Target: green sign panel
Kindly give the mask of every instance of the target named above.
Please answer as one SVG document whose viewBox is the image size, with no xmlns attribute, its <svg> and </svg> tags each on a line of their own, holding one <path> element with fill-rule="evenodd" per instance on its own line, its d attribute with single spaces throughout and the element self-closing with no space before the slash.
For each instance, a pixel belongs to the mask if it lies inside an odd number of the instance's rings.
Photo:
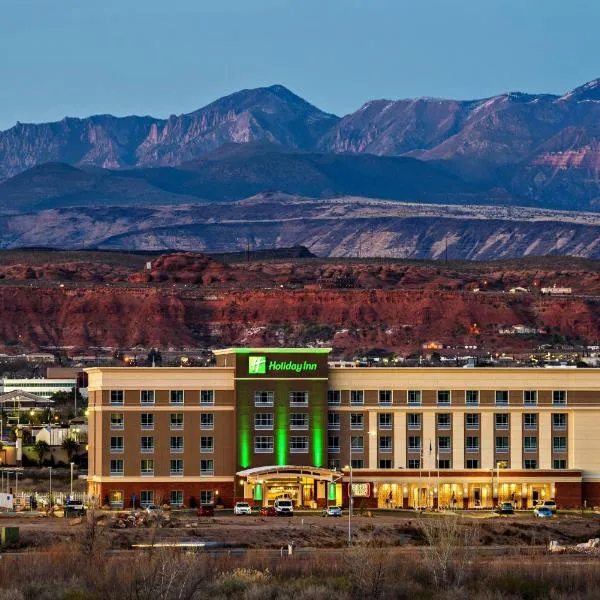
<svg viewBox="0 0 600 600">
<path fill-rule="evenodd" d="M 266 374 L 267 361 L 266 357 L 256 356 L 250 356 L 249 359 L 248 366 L 249 374 Z"/>
<path fill-rule="evenodd" d="M 269 360 L 263 356 L 248 356 L 248 372 L 252 375 L 263 375 L 268 373 L 277 372 L 309 373 L 318 371 L 318 363 L 305 360 L 304 361 L 280 360 Z"/>
</svg>

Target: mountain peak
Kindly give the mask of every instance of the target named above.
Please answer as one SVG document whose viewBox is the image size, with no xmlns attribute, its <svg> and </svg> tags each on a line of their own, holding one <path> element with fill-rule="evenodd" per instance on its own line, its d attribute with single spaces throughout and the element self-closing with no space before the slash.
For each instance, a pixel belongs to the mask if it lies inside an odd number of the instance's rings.
<svg viewBox="0 0 600 600">
<path fill-rule="evenodd" d="M 600 78 L 596 78 L 572 90 L 560 98 L 561 100 L 578 101 L 600 101 Z"/>
</svg>

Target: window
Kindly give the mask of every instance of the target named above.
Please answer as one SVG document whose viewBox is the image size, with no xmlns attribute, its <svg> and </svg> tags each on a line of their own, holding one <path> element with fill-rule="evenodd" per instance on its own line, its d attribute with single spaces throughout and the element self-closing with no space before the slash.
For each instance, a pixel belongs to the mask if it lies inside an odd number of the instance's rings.
<svg viewBox="0 0 600 600">
<path fill-rule="evenodd" d="M 567 467 L 567 463 L 566 459 L 554 459 L 553 462 L 553 469 L 566 469 Z"/>
<path fill-rule="evenodd" d="M 214 495 L 212 490 L 201 490 L 200 493 L 200 502 L 202 505 L 213 504 L 214 500 Z"/>
<path fill-rule="evenodd" d="M 378 400 L 380 405 L 391 405 L 392 403 L 392 391 L 390 390 L 380 390 L 378 394 Z"/>
<path fill-rule="evenodd" d="M 509 451 L 509 438 L 506 436 L 497 436 L 496 439 L 496 452 L 504 453 Z"/>
<path fill-rule="evenodd" d="M 274 402 L 274 391 L 256 391 L 254 394 L 255 407 L 269 407 L 273 406 Z"/>
<path fill-rule="evenodd" d="M 330 458 L 328 460 L 328 468 L 334 470 L 339 471 L 341 467 L 341 463 L 340 459 Z"/>
<path fill-rule="evenodd" d="M 537 452 L 537 437 L 534 437 L 526 436 L 523 441 L 523 445 L 525 453 L 526 452 Z"/>
<path fill-rule="evenodd" d="M 420 405 L 421 403 L 421 392 L 417 390 L 408 390 L 407 394 L 408 402 L 409 405 Z"/>
<path fill-rule="evenodd" d="M 143 404 L 154 404 L 155 400 L 154 391 L 152 390 L 142 390 L 140 393 L 140 403 Z"/>
<path fill-rule="evenodd" d="M 442 436 L 438 437 L 438 450 L 442 452 L 447 452 L 451 450 L 451 440 L 450 436 Z"/>
<path fill-rule="evenodd" d="M 378 464 L 379 469 L 391 469 L 393 468 L 391 459 L 379 459 Z"/>
<path fill-rule="evenodd" d="M 479 460 L 477 459 L 467 459 L 465 465 L 467 469 L 479 469 Z"/>
<path fill-rule="evenodd" d="M 214 475 L 214 459 L 201 459 L 200 464 L 200 476 L 210 476 Z"/>
<path fill-rule="evenodd" d="M 273 413 L 256 413 L 254 417 L 255 417 L 255 430 L 272 430 L 274 425 L 274 417 Z"/>
<path fill-rule="evenodd" d="M 438 390 L 437 393 L 437 404 L 440 405 L 450 405 L 451 403 L 451 395 L 450 391 L 446 390 Z"/>
<path fill-rule="evenodd" d="M 332 453 L 336 453 L 340 452 L 340 440 L 339 436 L 328 436 L 328 451 Z"/>
<path fill-rule="evenodd" d="M 290 430 L 303 430 L 308 429 L 309 425 L 309 415 L 305 413 L 290 413 Z"/>
<path fill-rule="evenodd" d="M 183 491 L 171 491 L 170 494 L 170 505 L 175 506 L 182 506 L 183 504 Z"/>
<path fill-rule="evenodd" d="M 408 459 L 408 469 L 420 469 L 421 467 L 421 463 L 420 459 Z"/>
<path fill-rule="evenodd" d="M 328 395 L 327 397 L 328 401 L 328 405 L 340 405 L 341 403 L 341 391 L 339 390 L 328 390 Z"/>
<path fill-rule="evenodd" d="M 507 414 L 502 413 L 500 414 L 495 414 L 495 421 L 496 429 L 502 429 L 500 430 L 509 429 L 509 415 Z"/>
<path fill-rule="evenodd" d="M 170 476 L 183 476 L 183 471 L 184 471 L 183 467 L 184 463 L 183 464 L 183 459 L 170 459 Z"/>
<path fill-rule="evenodd" d="M 121 390 L 111 390 L 110 393 L 110 404 L 113 405 L 123 405 L 124 403 L 124 392 Z"/>
<path fill-rule="evenodd" d="M 142 459 L 140 462 L 140 472 L 141 476 L 154 476 L 154 459 Z"/>
<path fill-rule="evenodd" d="M 535 459 L 525 459 L 524 462 L 524 468 L 527 469 L 537 469 L 537 460 Z"/>
<path fill-rule="evenodd" d="M 390 413 L 379 413 L 378 416 L 378 421 L 379 429 L 392 429 L 392 414 Z"/>
<path fill-rule="evenodd" d="M 465 403 L 468 405 L 478 405 L 479 403 L 479 391 L 475 390 L 466 390 L 465 395 Z"/>
<path fill-rule="evenodd" d="M 364 440 L 362 436 L 351 436 L 351 448 L 352 452 L 362 452 L 364 449 Z"/>
<path fill-rule="evenodd" d="M 441 429 L 446 430 L 451 428 L 451 415 L 446 413 L 442 414 L 438 414 L 437 417 L 437 423 L 438 429 Z"/>
<path fill-rule="evenodd" d="M 200 404 L 203 405 L 214 405 L 215 401 L 215 394 L 213 390 L 201 390 L 200 393 Z"/>
<path fill-rule="evenodd" d="M 469 452 L 478 452 L 479 450 L 479 437 L 475 436 L 467 436 L 466 439 L 466 451 Z"/>
<path fill-rule="evenodd" d="M 184 413 L 170 413 L 170 430 L 182 430 L 184 427 Z"/>
<path fill-rule="evenodd" d="M 273 436 L 255 436 L 255 447 L 254 449 L 255 453 L 273 453 Z"/>
<path fill-rule="evenodd" d="M 362 459 L 354 459 L 354 457 L 351 461 L 351 465 L 353 469 L 360 469 L 364 468 L 364 460 Z"/>
<path fill-rule="evenodd" d="M 440 459 L 442 460 L 438 460 L 438 468 L 441 469 L 450 469 L 451 467 L 451 460 L 449 459 Z"/>
<path fill-rule="evenodd" d="M 421 438 L 417 436 L 408 436 L 408 450 L 411 451 L 420 451 L 421 447 Z"/>
<path fill-rule="evenodd" d="M 508 405 L 509 403 L 509 392 L 505 390 L 501 391 L 496 391 L 495 394 L 495 403 L 497 406 L 504 405 Z"/>
<path fill-rule="evenodd" d="M 124 472 L 123 467 L 123 459 L 110 459 L 110 476 L 122 476 Z"/>
<path fill-rule="evenodd" d="M 565 405 L 567 402 L 567 392 L 563 390 L 555 391 L 557 390 L 554 390 L 552 396 L 554 406 L 555 405 Z"/>
<path fill-rule="evenodd" d="M 112 430 L 122 430 L 124 427 L 124 417 L 123 413 L 111 413 L 110 428 Z"/>
<path fill-rule="evenodd" d="M 364 425 L 364 415 L 361 413 L 351 413 L 350 416 L 350 423 L 351 429 L 363 429 Z"/>
<path fill-rule="evenodd" d="M 308 437 L 304 436 L 290 436 L 290 453 L 308 453 L 309 447 L 308 441 Z"/>
<path fill-rule="evenodd" d="M 554 413 L 552 416 L 552 425 L 553 429 L 558 430 L 566 430 L 567 422 L 567 415 L 563 413 Z"/>
<path fill-rule="evenodd" d="M 184 394 L 183 390 L 171 390 L 170 393 L 170 403 L 180 405 L 184 404 Z"/>
<path fill-rule="evenodd" d="M 142 436 L 140 442 L 140 448 L 142 453 L 154 453 L 154 438 L 151 436 Z"/>
<path fill-rule="evenodd" d="M 184 438 L 181 436 L 170 436 L 170 451 L 173 453 L 182 453 L 184 448 Z"/>
<path fill-rule="evenodd" d="M 214 429 L 214 413 L 200 413 L 200 428 L 203 430 L 210 430 Z"/>
<path fill-rule="evenodd" d="M 124 503 L 124 494 L 122 490 L 111 490 L 108 495 L 109 497 L 109 504 L 111 508 L 123 509 Z"/>
<path fill-rule="evenodd" d="M 140 493 L 140 506 L 142 507 L 146 507 L 151 504 L 154 504 L 154 494 L 153 490 L 142 490 Z"/>
<path fill-rule="evenodd" d="M 523 401 L 524 405 L 530 405 L 528 406 L 537 405 L 537 391 L 533 390 L 525 390 L 524 393 L 523 397 Z"/>
<path fill-rule="evenodd" d="M 141 429 L 146 430 L 150 430 L 154 429 L 154 413 L 141 413 L 140 417 Z"/>
<path fill-rule="evenodd" d="M 339 430 L 340 428 L 340 414 L 336 413 L 329 413 L 328 416 L 328 429 L 331 430 Z"/>
<path fill-rule="evenodd" d="M 289 391 L 289 400 L 290 406 L 308 406 L 308 397 L 309 395 L 307 391 Z"/>
<path fill-rule="evenodd" d="M 124 438 L 122 437 L 111 437 L 110 440 L 110 449 L 112 453 L 121 453 L 123 452 L 124 442 Z"/>
<path fill-rule="evenodd" d="M 421 413 L 407 413 L 407 423 L 408 429 L 419 430 L 421 429 Z"/>
<path fill-rule="evenodd" d="M 379 439 L 379 451 L 383 453 L 388 453 L 392 452 L 392 436 L 388 435 L 384 436 L 380 436 Z"/>
<path fill-rule="evenodd" d="M 466 429 L 475 430 L 479 430 L 480 419 L 479 414 L 475 413 L 467 413 L 465 416 L 465 425 Z"/>
<path fill-rule="evenodd" d="M 201 436 L 200 441 L 200 451 L 204 453 L 210 453 L 214 452 L 214 438 L 211 436 Z"/>
<path fill-rule="evenodd" d="M 556 437 L 553 437 L 553 451 L 556 452 L 565 452 L 567 447 L 567 438 L 562 436 L 558 437 L 554 436 Z"/>
<path fill-rule="evenodd" d="M 364 403 L 364 392 L 360 390 L 351 390 L 350 393 L 350 404 L 353 405 L 363 405 Z"/>
<path fill-rule="evenodd" d="M 523 426 L 525 430 L 537 430 L 537 414 L 533 413 L 525 413 L 523 416 Z"/>
</svg>

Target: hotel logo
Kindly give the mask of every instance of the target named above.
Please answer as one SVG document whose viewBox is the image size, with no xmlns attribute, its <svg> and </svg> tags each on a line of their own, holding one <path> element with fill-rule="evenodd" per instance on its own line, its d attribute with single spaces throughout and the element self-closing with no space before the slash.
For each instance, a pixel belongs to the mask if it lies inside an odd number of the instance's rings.
<svg viewBox="0 0 600 600">
<path fill-rule="evenodd" d="M 249 374 L 255 375 L 266 374 L 267 361 L 266 357 L 254 356 L 249 356 L 248 369 Z"/>
</svg>

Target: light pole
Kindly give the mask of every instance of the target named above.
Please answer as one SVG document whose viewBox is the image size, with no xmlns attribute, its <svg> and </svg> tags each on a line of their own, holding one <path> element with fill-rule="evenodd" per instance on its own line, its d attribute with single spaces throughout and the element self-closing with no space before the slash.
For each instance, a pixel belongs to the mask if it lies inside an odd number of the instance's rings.
<svg viewBox="0 0 600 600">
<path fill-rule="evenodd" d="M 15 473 L 15 497 L 17 496 L 18 492 L 18 478 L 20 474 L 18 471 L 16 472 Z"/>
<path fill-rule="evenodd" d="M 49 506 L 52 507 L 52 467 L 49 467 Z"/>
<path fill-rule="evenodd" d="M 70 462 L 70 496 L 72 500 L 73 498 L 73 476 L 74 462 Z"/>
</svg>

